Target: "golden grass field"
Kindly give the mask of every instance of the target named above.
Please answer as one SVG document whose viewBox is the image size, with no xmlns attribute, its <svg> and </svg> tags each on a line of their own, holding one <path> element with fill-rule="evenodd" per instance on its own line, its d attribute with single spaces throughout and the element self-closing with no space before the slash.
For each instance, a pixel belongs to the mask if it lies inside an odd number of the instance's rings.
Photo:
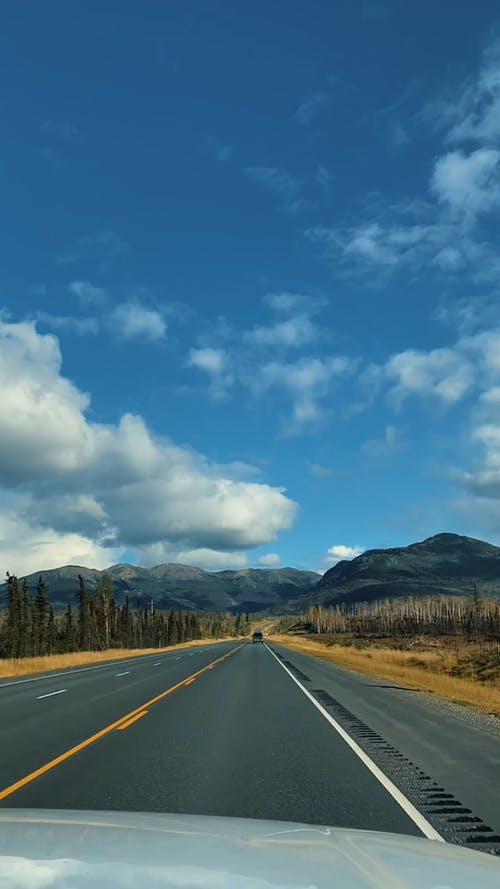
<svg viewBox="0 0 500 889">
<path fill-rule="evenodd" d="M 112 649 L 104 651 L 91 651 L 49 655 L 38 657 L 30 657 L 19 659 L 10 659 L 0 660 L 0 678 L 6 678 L 41 672 L 45 672 L 53 670 L 60 670 L 72 667 L 96 664 L 103 662 L 151 654 L 159 654 L 179 649 L 211 644 L 222 641 L 230 641 L 239 637 L 224 637 L 224 639 L 203 639 L 170 646 L 166 648 L 136 649 Z"/>
<path fill-rule="evenodd" d="M 308 637 L 288 635 L 271 635 L 269 639 L 293 649 L 378 678 L 386 679 L 413 689 L 430 692 L 450 701 L 471 706 L 485 713 L 500 716 L 500 670 L 491 671 L 491 677 L 486 681 L 448 674 L 460 663 L 459 651 L 450 648 L 413 651 L 405 651 L 392 648 L 374 647 L 359 649 L 355 647 L 316 641 Z"/>
</svg>

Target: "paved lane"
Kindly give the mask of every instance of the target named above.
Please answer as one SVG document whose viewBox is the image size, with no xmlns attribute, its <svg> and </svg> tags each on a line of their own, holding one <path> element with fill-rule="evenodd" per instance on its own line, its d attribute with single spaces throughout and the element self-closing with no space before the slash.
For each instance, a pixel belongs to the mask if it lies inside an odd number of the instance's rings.
<svg viewBox="0 0 500 889">
<path fill-rule="evenodd" d="M 175 650 L 88 668 L 63 671 L 58 675 L 44 674 L 33 682 L 20 681 L 0 683 L 0 790 L 122 717 L 127 713 L 222 655 L 236 648 L 239 643 L 231 642 Z"/>
<path fill-rule="evenodd" d="M 418 827 L 311 703 L 265 646 L 246 645 L 149 707 L 140 708 L 160 686 L 152 679 L 141 684 L 142 702 L 136 685 L 129 690 L 128 709 L 139 708 L 124 728 L 123 723 L 4 800 L 3 805 L 14 806 L 181 812 L 278 819 L 420 834 Z M 32 701 L 32 706 L 43 704 L 54 709 L 50 716 L 67 736 L 66 693 L 43 701 Z M 116 716 L 116 697 L 112 694 L 106 699 L 113 703 Z M 13 771 L 19 776 L 20 759 Z M 226 644 L 226 654 L 236 645 Z M 179 670 L 169 678 L 179 679 Z"/>
</svg>

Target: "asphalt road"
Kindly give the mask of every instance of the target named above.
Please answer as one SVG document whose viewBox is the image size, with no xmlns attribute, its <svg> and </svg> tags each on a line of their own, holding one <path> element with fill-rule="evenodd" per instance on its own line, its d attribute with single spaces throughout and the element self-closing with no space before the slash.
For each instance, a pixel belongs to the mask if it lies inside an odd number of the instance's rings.
<svg viewBox="0 0 500 889">
<path fill-rule="evenodd" d="M 276 819 L 422 835 L 439 831 L 439 818 L 421 790 L 425 788 L 449 790 L 464 789 L 463 767 L 470 738 L 466 724 L 456 718 L 454 726 L 419 708 L 374 682 L 282 648 L 231 642 L 154 655 L 115 664 L 0 686 L 0 805 L 7 807 L 66 808 L 174 812 Z M 488 818 L 494 830 L 500 830 L 500 740 L 475 735 L 475 773 L 467 785 L 478 803 L 473 787 L 477 775 L 487 798 L 476 820 Z M 369 731 L 383 734 L 383 743 L 366 752 L 371 735 L 359 729 L 359 718 L 370 721 Z M 412 759 L 410 767 L 400 758 L 391 764 L 388 748 L 397 743 L 399 757 Z M 415 793 L 411 769 L 421 764 L 419 795 Z M 483 773 L 478 743 L 486 743 Z M 458 761 L 449 752 L 457 741 Z M 380 752 L 389 757 L 386 769 Z"/>
</svg>

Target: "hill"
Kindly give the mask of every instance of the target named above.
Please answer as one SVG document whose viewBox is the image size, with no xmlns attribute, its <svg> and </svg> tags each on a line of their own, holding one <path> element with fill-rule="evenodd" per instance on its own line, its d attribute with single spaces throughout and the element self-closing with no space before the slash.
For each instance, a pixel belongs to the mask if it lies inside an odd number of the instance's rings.
<svg viewBox="0 0 500 889">
<path fill-rule="evenodd" d="M 481 596 L 500 596 L 500 547 L 472 538 L 449 533 L 443 533 L 405 547 L 369 550 L 351 561 L 341 561 L 325 573 L 313 590 L 303 595 L 293 603 L 294 610 L 299 610 L 311 604 L 351 603 L 406 596 L 451 595 L 470 595 L 474 582 Z"/>
<path fill-rule="evenodd" d="M 26 577 L 29 587 L 33 590 L 40 574 L 45 581 L 47 597 L 55 608 L 65 608 L 68 602 L 74 602 L 78 586 L 78 575 L 82 576 L 89 590 L 94 590 L 103 573 L 109 574 L 112 578 L 116 601 L 121 605 L 128 595 L 133 606 L 154 599 L 156 608 L 194 610 L 260 611 L 279 606 L 314 586 L 320 577 L 317 573 L 290 568 L 229 570 L 216 572 L 209 572 L 199 568 L 171 563 L 166 563 L 148 569 L 126 564 L 117 564 L 103 572 L 78 566 L 68 566 L 34 573 Z M 5 607 L 6 583 L 0 586 L 0 607 Z"/>
</svg>

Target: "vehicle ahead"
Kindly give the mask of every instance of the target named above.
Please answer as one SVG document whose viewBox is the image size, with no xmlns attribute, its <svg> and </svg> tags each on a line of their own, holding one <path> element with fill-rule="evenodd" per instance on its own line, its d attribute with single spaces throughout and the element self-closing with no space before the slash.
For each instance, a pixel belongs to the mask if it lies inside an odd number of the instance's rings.
<svg viewBox="0 0 500 889">
<path fill-rule="evenodd" d="M 258 629 L 253 632 L 252 639 L 252 643 L 263 643 L 263 635 L 262 630 Z"/>
<path fill-rule="evenodd" d="M 14 889 L 78 889 L 125 889 L 146 886 L 150 889 L 206 889 L 222 886 L 243 889 L 283 887 L 327 889 L 390 889 L 397 886 L 406 889 L 472 889 L 497 889 L 500 885 L 500 862 L 494 857 L 441 842 L 411 836 L 333 828 L 308 824 L 205 816 L 110 812 L 3 809 L 0 813 L 0 883 Z"/>
</svg>

